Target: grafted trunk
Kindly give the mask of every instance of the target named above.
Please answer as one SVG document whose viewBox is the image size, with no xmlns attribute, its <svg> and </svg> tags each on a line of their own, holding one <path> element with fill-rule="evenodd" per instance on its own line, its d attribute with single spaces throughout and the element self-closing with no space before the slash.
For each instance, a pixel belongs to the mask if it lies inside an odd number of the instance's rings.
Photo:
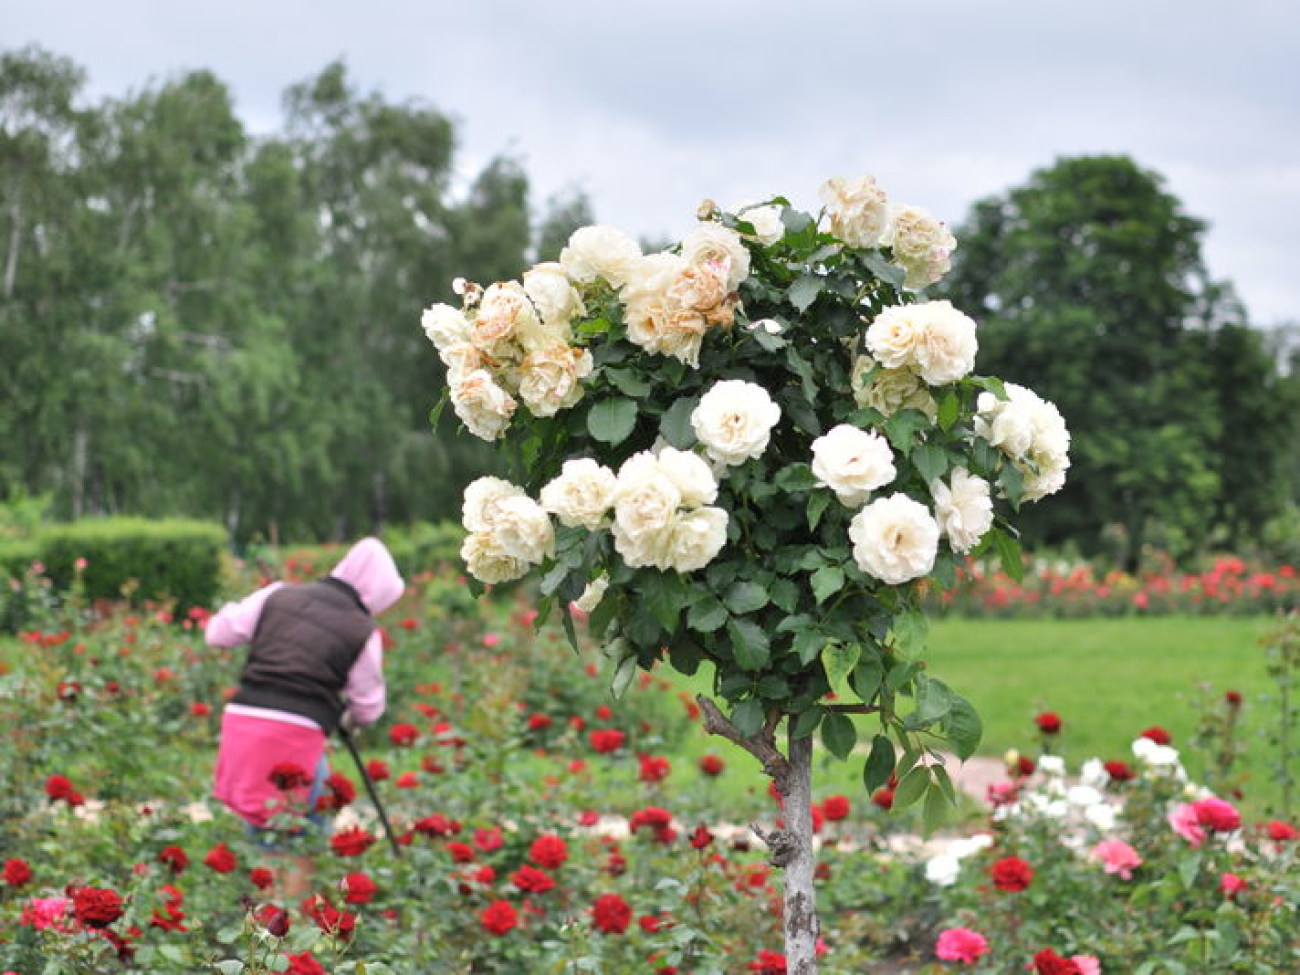
<svg viewBox="0 0 1300 975">
<path fill-rule="evenodd" d="M 814 887 L 815 857 L 813 843 L 811 780 L 813 739 L 811 735 L 800 738 L 793 737 L 793 722 L 790 722 L 790 734 L 788 742 L 788 769 L 783 807 L 786 826 L 788 858 L 784 865 L 784 928 L 787 969 L 789 975 L 815 975 L 818 969 L 815 952 L 819 930 Z"/>
</svg>

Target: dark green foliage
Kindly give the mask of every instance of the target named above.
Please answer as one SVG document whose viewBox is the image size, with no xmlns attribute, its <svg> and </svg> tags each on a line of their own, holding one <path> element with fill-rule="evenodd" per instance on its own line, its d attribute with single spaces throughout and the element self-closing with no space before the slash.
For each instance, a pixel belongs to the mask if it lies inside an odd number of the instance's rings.
<svg viewBox="0 0 1300 975">
<path fill-rule="evenodd" d="M 226 531 L 217 524 L 177 520 L 153 521 L 129 518 L 86 519 L 43 529 L 34 539 L 39 555 L 57 589 L 68 590 L 79 575 L 86 597 L 114 599 L 127 595 L 133 602 L 174 600 L 177 613 L 195 606 L 207 607 L 214 602 L 221 582 L 221 557 L 227 543 Z M 78 559 L 85 559 L 84 569 L 77 570 Z"/>
</svg>

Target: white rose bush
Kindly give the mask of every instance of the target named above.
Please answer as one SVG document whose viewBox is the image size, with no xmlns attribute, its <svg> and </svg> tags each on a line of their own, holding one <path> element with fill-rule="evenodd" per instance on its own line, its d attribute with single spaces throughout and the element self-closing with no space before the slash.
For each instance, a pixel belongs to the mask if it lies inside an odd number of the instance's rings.
<svg viewBox="0 0 1300 975">
<path fill-rule="evenodd" d="M 980 722 L 973 706 L 926 668 L 922 588 L 951 586 L 966 557 L 995 553 L 1018 578 L 1022 562 L 1013 522 L 1018 506 L 1060 490 L 1068 467 L 1069 434 L 1058 411 L 1029 390 L 975 374 L 978 324 L 951 305 L 916 293 L 944 275 L 955 241 L 945 227 L 922 209 L 896 204 L 869 178 L 827 180 L 816 217 L 776 198 L 726 213 L 708 202 L 679 246 L 646 255 L 628 235 L 606 225 L 579 229 L 556 261 L 533 268 L 518 282 L 458 283 L 463 306 L 434 305 L 422 325 L 446 366 L 448 401 L 471 434 L 507 446 L 515 478 L 481 478 L 466 489 L 464 559 L 473 578 L 490 585 L 539 573 L 542 618 L 558 610 L 572 637 L 575 601 L 609 662 L 614 694 L 662 660 L 688 676 L 711 664 L 714 694 L 700 699 L 707 727 L 754 753 L 783 796 L 786 827 L 764 836 L 785 873 L 787 957 L 791 972 L 815 972 L 809 775 L 814 738 L 837 758 L 861 762 L 868 791 L 896 777 L 895 808 L 921 803 L 930 822 L 939 819 L 955 794 L 940 753 L 969 758 L 980 741 Z"/>
</svg>

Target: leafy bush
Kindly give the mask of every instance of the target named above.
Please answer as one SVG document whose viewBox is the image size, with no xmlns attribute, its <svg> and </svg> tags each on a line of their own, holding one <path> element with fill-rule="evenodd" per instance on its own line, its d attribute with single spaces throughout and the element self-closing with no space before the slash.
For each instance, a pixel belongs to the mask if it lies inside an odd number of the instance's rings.
<svg viewBox="0 0 1300 975">
<path fill-rule="evenodd" d="M 405 526 L 394 526 L 384 532 L 383 538 L 400 569 L 408 578 L 418 573 L 436 570 L 440 565 L 459 564 L 459 552 L 466 533 L 458 523 L 453 521 L 420 522 Z"/>
</svg>

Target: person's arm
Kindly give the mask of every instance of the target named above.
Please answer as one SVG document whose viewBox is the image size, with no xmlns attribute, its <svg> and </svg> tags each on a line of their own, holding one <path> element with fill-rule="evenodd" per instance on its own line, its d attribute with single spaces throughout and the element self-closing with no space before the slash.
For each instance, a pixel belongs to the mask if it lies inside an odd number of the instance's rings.
<svg viewBox="0 0 1300 975">
<path fill-rule="evenodd" d="M 362 726 L 373 724 L 382 716 L 386 706 L 386 688 L 382 669 L 383 657 L 382 635 L 376 629 L 369 637 L 365 646 L 350 671 L 344 691 L 348 700 L 348 712 L 354 724 Z"/>
<path fill-rule="evenodd" d="M 241 601 L 227 603 L 210 619 L 205 630 L 205 639 L 208 645 L 216 647 L 232 647 L 251 641 L 267 597 L 283 584 L 275 582 L 251 594 Z"/>
</svg>

